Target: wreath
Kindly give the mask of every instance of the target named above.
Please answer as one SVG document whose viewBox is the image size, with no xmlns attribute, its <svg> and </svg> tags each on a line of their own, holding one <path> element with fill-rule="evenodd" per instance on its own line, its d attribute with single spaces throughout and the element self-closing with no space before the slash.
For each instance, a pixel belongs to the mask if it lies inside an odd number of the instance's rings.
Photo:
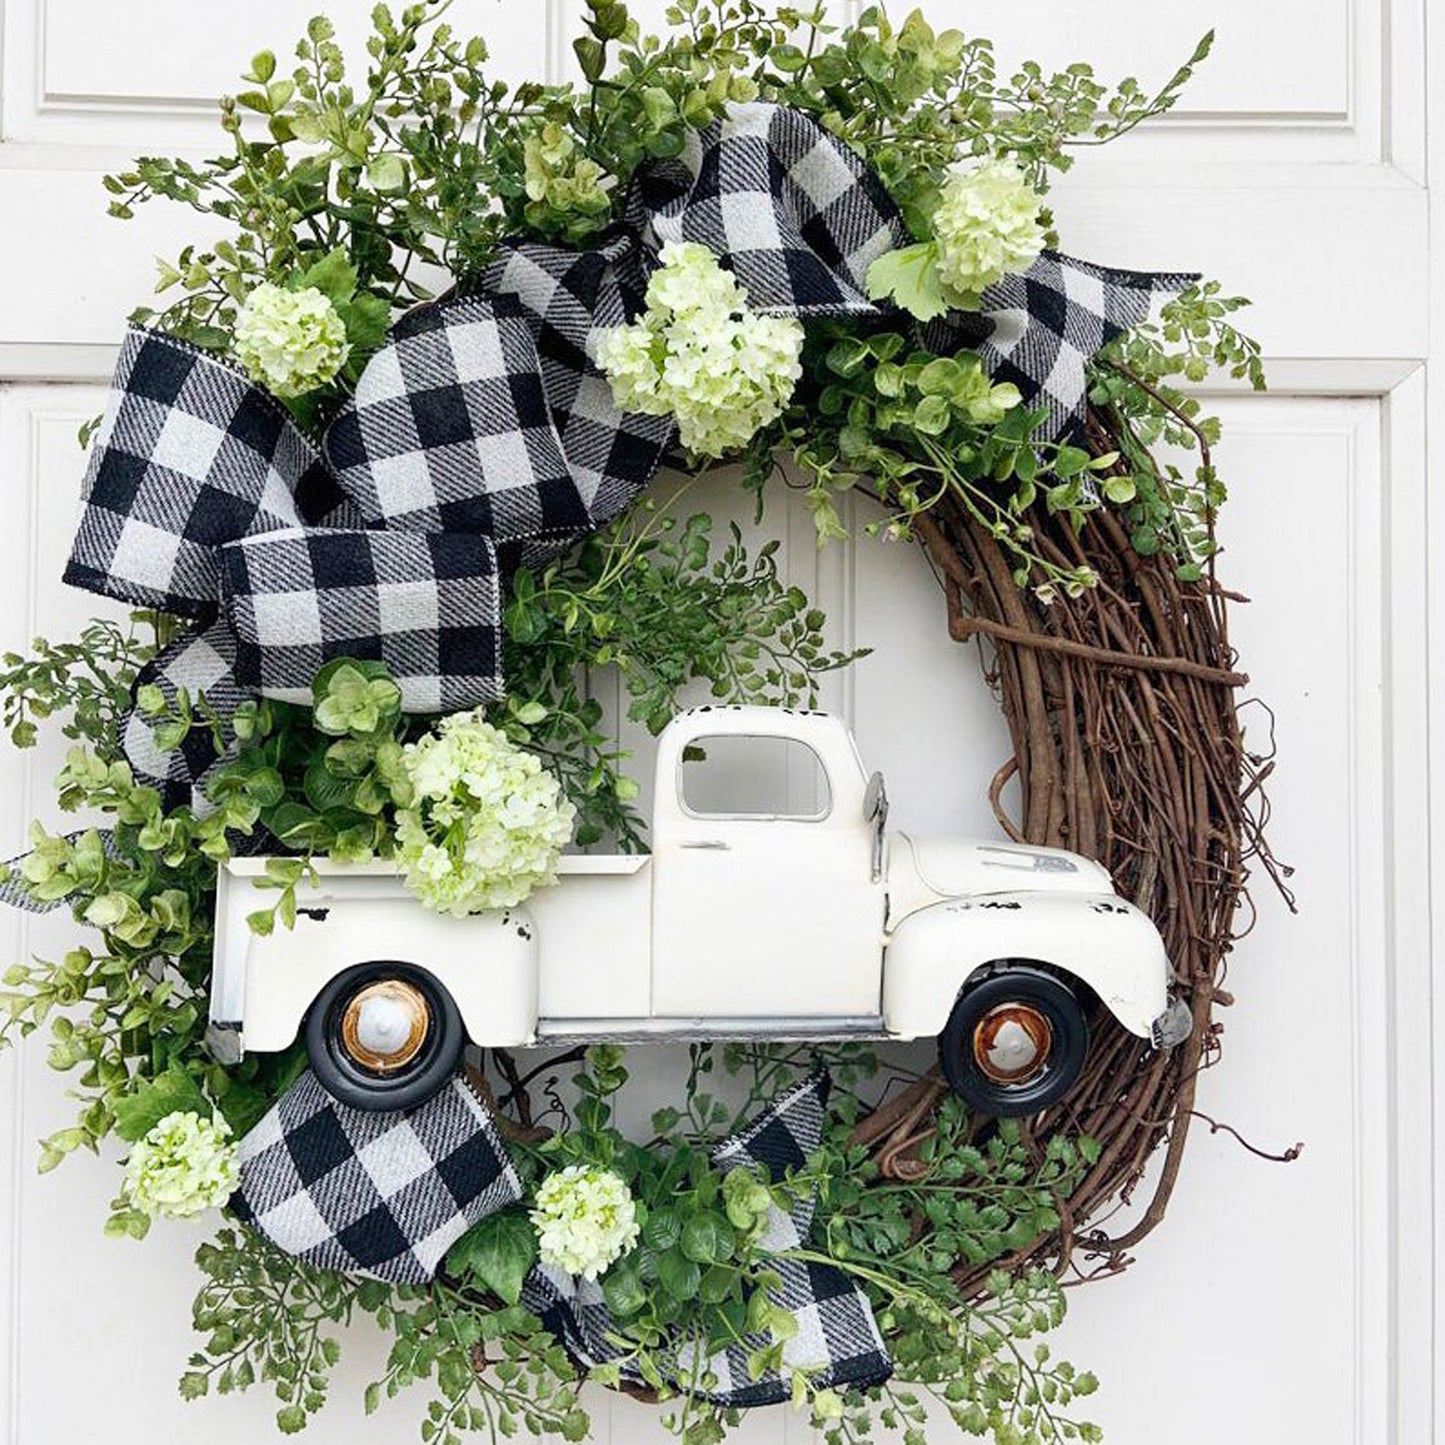
<svg viewBox="0 0 1445 1445">
<path fill-rule="evenodd" d="M 49 1027 L 51 1064 L 77 1077 L 78 1119 L 42 1143 L 41 1169 L 121 1141 L 124 1173 L 106 1231 L 141 1238 L 156 1219 L 228 1213 L 199 1253 L 198 1349 L 180 1383 L 187 1399 L 270 1383 L 283 1432 L 300 1430 L 323 1403 L 345 1323 L 372 1314 L 394 1343 L 367 1403 L 425 1386 L 424 1441 L 528 1432 L 585 1439 L 584 1379 L 656 1399 L 683 1440 L 718 1441 L 747 1407 L 792 1400 L 835 1442 L 866 1439 L 877 1425 L 922 1441 L 932 1400 L 966 1432 L 1008 1442 L 1102 1438 L 1076 1411 L 1096 1383 L 1036 1341 L 1064 1316 L 1064 1276 L 1110 1274 L 1164 1214 L 1188 1133 L 1196 1075 L 1217 1055 L 1224 968 L 1251 862 L 1285 885 L 1261 835 L 1267 760 L 1245 746 L 1225 590 L 1214 577 L 1217 424 L 1183 388 L 1217 368 L 1263 386 L 1258 347 L 1230 324 L 1242 301 L 1195 277 L 1116 271 L 1062 254 L 1043 198 L 1050 172 L 1170 108 L 1210 40 L 1157 92 L 1099 83 L 1088 65 L 1000 74 L 989 42 L 872 9 L 844 28 L 811 11 L 678 0 L 664 36 L 645 35 L 620 0 L 588 0 L 577 82 L 513 88 L 486 77 L 486 42 L 454 35 L 438 2 L 375 12 L 364 77 L 352 81 L 328 20 L 311 21 L 289 76 L 263 51 L 220 112 L 230 151 L 206 162 L 145 158 L 105 183 L 119 219 L 157 198 L 191 206 L 221 237 L 159 263 L 160 305 L 134 312 L 105 416 L 90 428 L 84 505 L 66 580 L 137 610 L 3 662 L 4 722 L 23 748 L 51 718 L 71 741 L 57 799 L 96 821 L 62 836 L 39 827 L 3 885 L 7 902 L 71 909 L 93 942 L 7 973 L 4 1039 Z M 1158 926 L 1189 1024 L 1172 1050 L 1128 1030 L 1095 998 L 1079 1077 L 1034 1109 L 987 1109 L 859 1044 L 694 1043 L 684 1081 L 640 1142 L 618 1126 L 624 1050 L 596 1043 L 525 1065 L 510 1048 L 421 1054 L 447 1004 L 421 969 L 321 994 L 301 1039 L 242 1051 L 226 1031 L 222 894 L 249 880 L 251 934 L 283 940 L 318 919 L 328 876 L 402 879 L 405 926 L 465 917 L 503 961 L 521 948 L 567 844 L 645 850 L 638 795 L 585 679 L 616 668 L 632 718 L 661 733 L 697 683 L 720 704 L 810 709 L 822 676 L 857 660 L 827 647 L 824 615 L 737 531 L 716 549 L 706 514 L 685 515 L 687 477 L 739 459 L 760 513 L 780 485 L 802 490 L 822 544 L 844 536 L 839 499 L 866 495 L 871 536 L 919 545 L 940 581 L 950 636 L 982 648 L 1014 745 L 989 794 L 1012 844 L 1085 854 Z M 1137 1223 L 1112 1236 L 1095 1220 L 1135 1189 L 1161 1143 L 1165 1161 Z"/>
</svg>

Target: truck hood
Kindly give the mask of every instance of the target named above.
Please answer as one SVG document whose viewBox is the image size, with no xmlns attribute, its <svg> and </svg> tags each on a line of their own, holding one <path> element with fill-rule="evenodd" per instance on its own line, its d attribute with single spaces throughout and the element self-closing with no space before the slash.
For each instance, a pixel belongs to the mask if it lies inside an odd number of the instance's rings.
<svg viewBox="0 0 1445 1445">
<path fill-rule="evenodd" d="M 1026 891 L 1110 893 L 1115 891 L 1108 871 L 1095 862 L 1063 850 L 992 841 L 948 839 L 918 839 L 906 834 L 895 834 L 890 859 L 890 884 L 899 868 L 910 869 L 927 891 L 944 898 L 975 894 Z"/>
</svg>

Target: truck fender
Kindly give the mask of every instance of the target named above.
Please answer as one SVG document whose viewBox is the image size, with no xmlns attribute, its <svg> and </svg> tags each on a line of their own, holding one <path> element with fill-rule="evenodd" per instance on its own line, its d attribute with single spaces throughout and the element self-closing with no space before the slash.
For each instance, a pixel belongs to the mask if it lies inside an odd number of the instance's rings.
<svg viewBox="0 0 1445 1445">
<path fill-rule="evenodd" d="M 908 916 L 891 936 L 884 954 L 883 1020 L 889 1032 L 904 1038 L 934 1036 L 941 1031 L 962 988 L 979 969 L 1001 960 L 1029 961 L 1050 966 L 1087 984 L 1130 1033 L 1149 1038 L 1151 1024 L 1167 1007 L 1171 970 L 1162 939 L 1149 916 L 1113 894 L 1020 892 L 963 898 L 939 903 Z"/>
<path fill-rule="evenodd" d="M 294 929 L 277 928 L 270 936 L 238 935 L 236 944 L 245 950 L 243 1048 L 247 1051 L 275 1051 L 289 1046 L 317 995 L 331 978 L 352 965 L 373 961 L 405 962 L 430 972 L 453 997 L 471 1041 L 483 1047 L 529 1044 L 535 1036 L 538 996 L 538 948 L 535 924 L 523 909 L 459 919 L 433 913 L 418 907 L 400 908 L 388 897 L 335 896 L 343 890 L 327 890 L 324 879 L 321 890 L 298 889 L 298 915 Z"/>
</svg>

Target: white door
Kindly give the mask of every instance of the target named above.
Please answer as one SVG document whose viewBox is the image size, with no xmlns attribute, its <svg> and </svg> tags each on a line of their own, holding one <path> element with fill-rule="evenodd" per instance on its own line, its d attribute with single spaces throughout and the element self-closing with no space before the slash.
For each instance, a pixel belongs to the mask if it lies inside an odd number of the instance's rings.
<svg viewBox="0 0 1445 1445">
<path fill-rule="evenodd" d="M 1426 503 L 1430 440 L 1445 426 L 1445 388 L 1427 364 L 1431 329 L 1445 324 L 1445 289 L 1432 285 L 1427 243 L 1445 152 L 1445 25 L 1425 26 L 1426 0 L 1215 0 L 1167 7 L 1152 0 L 1030 0 L 984 8 L 932 0 L 939 16 L 994 29 L 1006 58 L 1096 58 L 1103 69 L 1162 78 L 1210 23 L 1220 43 L 1179 114 L 1104 152 L 1087 152 L 1055 197 L 1069 250 L 1121 265 L 1202 268 L 1258 302 L 1249 324 L 1264 339 L 1275 386 L 1265 398 L 1227 391 L 1213 399 L 1229 428 L 1219 459 L 1234 488 L 1223 526 L 1227 583 L 1255 600 L 1236 611 L 1235 636 L 1258 696 L 1274 710 L 1273 844 L 1295 867 L 1301 914 L 1291 919 L 1261 882 L 1257 926 L 1232 959 L 1222 1065 L 1201 1082 L 1198 1108 L 1265 1150 L 1305 1141 L 1295 1165 L 1267 1165 L 1199 1119 L 1171 1214 L 1122 1278 L 1075 1291 L 1061 1348 L 1103 1381 L 1090 1405 L 1112 1445 L 1205 1445 L 1299 1439 L 1314 1445 L 1422 1445 L 1432 1439 L 1433 1311 L 1444 1308 L 1433 1253 L 1433 1091 L 1430 902 L 1445 881 L 1429 850 L 1431 818 L 1445 824 L 1445 665 L 1428 666 L 1427 623 L 1445 637 L 1445 506 Z M 96 603 L 58 585 L 79 474 L 75 428 L 99 409 L 124 314 L 150 291 L 152 254 L 172 252 L 189 218 L 150 208 L 126 228 L 105 219 L 97 176 L 137 152 L 213 146 L 210 105 L 248 55 L 298 30 L 316 0 L 201 6 L 190 0 L 0 0 L 0 480 L 0 647 L 73 632 Z M 184 1230 L 160 1229 L 142 1246 L 104 1241 L 99 1228 L 117 1177 L 112 1156 L 36 1177 L 34 1140 L 68 1119 L 68 1104 L 40 1046 L 0 1062 L 0 1441 L 7 1445 L 265 1440 L 274 1408 L 262 1395 L 183 1406 L 173 1384 L 189 1348 L 188 1304 L 196 1282 Z M 876 649 L 826 699 L 853 721 L 868 765 L 887 772 L 897 826 L 921 832 L 988 830 L 984 789 L 1006 742 L 972 660 L 946 638 L 937 590 L 916 555 L 867 543 L 815 553 L 806 516 L 777 505 L 770 516 L 793 576 L 829 610 L 838 642 Z M 461 0 L 451 19 L 485 29 L 503 71 L 564 73 L 577 0 Z M 326 1415 L 308 1434 L 319 1445 L 415 1438 L 414 1402 L 362 1418 L 360 1389 L 379 1369 L 377 1340 L 351 1341 Z M 55 744 L 32 755 L 0 750 L 1 848 L 17 851 L 32 811 L 56 822 L 48 784 L 59 758 Z M 598 1397 L 595 1439 L 631 1443 L 663 1438 L 645 1406 Z M 66 947 L 65 925 L 0 914 L 6 958 Z M 802 1441 L 808 1430 L 787 1412 L 754 1416 L 740 1439 Z M 720 516 L 749 510 L 723 478 L 705 493 Z M 1262 705 L 1251 712 L 1251 743 L 1265 750 L 1271 726 Z M 366 7 L 334 4 L 355 33 Z"/>
</svg>

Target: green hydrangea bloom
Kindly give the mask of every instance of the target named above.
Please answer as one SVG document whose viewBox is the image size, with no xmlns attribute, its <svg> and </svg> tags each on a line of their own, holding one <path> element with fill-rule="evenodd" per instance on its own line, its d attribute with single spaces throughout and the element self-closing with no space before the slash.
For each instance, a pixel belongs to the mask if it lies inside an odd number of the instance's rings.
<svg viewBox="0 0 1445 1445">
<path fill-rule="evenodd" d="M 743 289 L 706 246 L 696 243 L 672 243 L 661 249 L 661 265 L 649 281 L 646 312 L 637 322 L 608 331 L 600 344 L 598 362 L 610 381 L 616 403 L 625 410 L 674 417 L 683 446 L 695 456 L 718 457 L 742 447 L 783 411 L 800 376 L 804 327 L 794 318 L 763 315 L 751 311 Z"/>
<path fill-rule="evenodd" d="M 163 1118 L 133 1146 L 125 1167 L 125 1193 L 133 1206 L 149 1217 L 191 1218 L 206 1209 L 222 1207 L 236 1189 L 239 1176 L 236 1145 L 231 1140 L 231 1129 L 223 1118 L 207 1119 L 194 1112 L 176 1111 Z"/>
<path fill-rule="evenodd" d="M 331 736 L 366 735 L 376 732 L 383 722 L 392 720 L 400 711 L 400 689 L 391 677 L 368 677 L 359 667 L 343 664 L 331 673 L 315 703 L 314 720 L 318 730 Z"/>
<path fill-rule="evenodd" d="M 575 240 L 598 228 L 610 214 L 611 200 L 605 185 L 606 173 L 593 160 L 579 154 L 575 141 L 562 125 L 549 121 L 524 141 L 524 187 L 528 199 L 525 211 L 527 222 L 545 233 Z"/>
<path fill-rule="evenodd" d="M 574 806 L 562 796 L 560 784 L 534 754 L 518 747 L 477 713 L 461 713 L 443 719 L 437 731 L 406 747 L 403 762 L 414 800 L 396 814 L 396 854 L 410 887 L 427 907 L 457 916 L 518 905 L 538 887 L 554 882 L 561 849 L 570 839 L 576 814 Z"/>
<path fill-rule="evenodd" d="M 295 399 L 332 381 L 347 361 L 350 349 L 343 320 L 329 298 L 314 286 L 292 291 L 268 282 L 260 284 L 248 295 L 237 316 L 233 336 L 234 352 L 249 375 L 279 397 Z"/>
<path fill-rule="evenodd" d="M 613 1171 L 576 1164 L 549 1174 L 538 1187 L 530 1217 L 538 1236 L 541 1262 L 587 1280 L 594 1280 L 636 1243 L 640 1231 L 632 1195 L 625 1181 Z"/>
<path fill-rule="evenodd" d="M 1016 165 L 1006 160 L 987 160 L 974 165 L 954 167 L 945 183 L 933 219 L 941 279 L 956 298 L 972 298 L 1007 274 L 1025 270 L 1043 250 L 1045 233 L 1039 221 L 1040 199 Z"/>
</svg>

